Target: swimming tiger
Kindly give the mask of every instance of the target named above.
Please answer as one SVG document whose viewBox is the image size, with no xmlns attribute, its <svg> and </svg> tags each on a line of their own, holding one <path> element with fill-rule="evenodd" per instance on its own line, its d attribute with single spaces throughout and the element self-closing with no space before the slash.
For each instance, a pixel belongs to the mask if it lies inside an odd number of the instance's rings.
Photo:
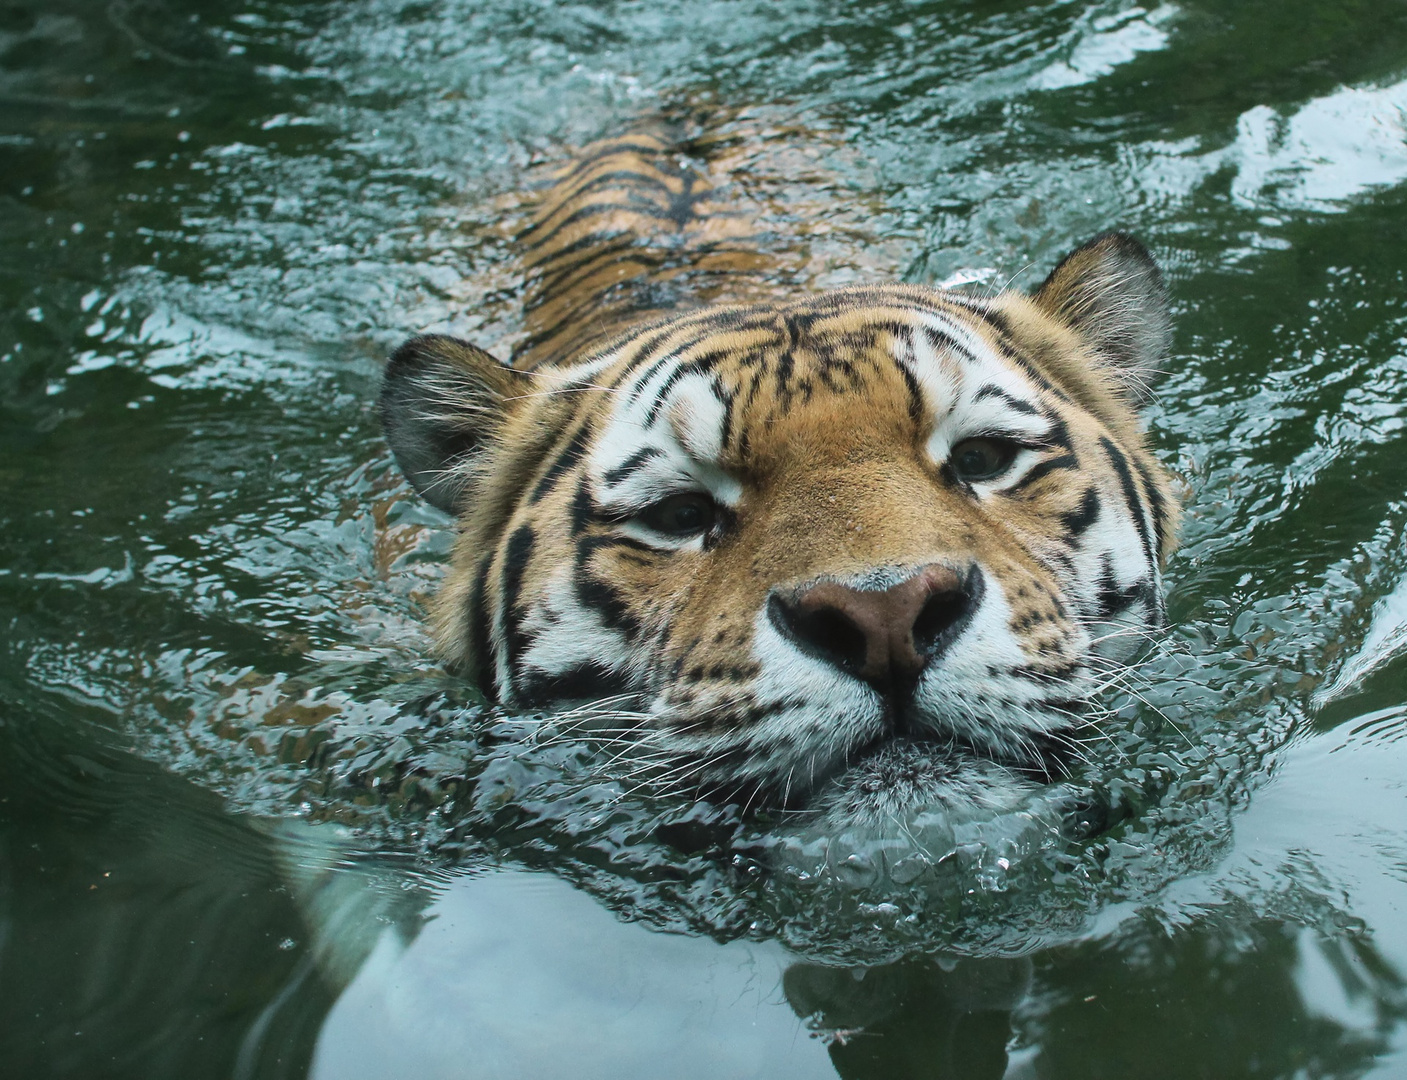
<svg viewBox="0 0 1407 1080">
<path fill-rule="evenodd" d="M 815 811 L 838 823 L 890 820 L 926 808 L 1002 808 L 1062 771 L 1091 728 L 1090 698 L 1165 619 L 1159 570 L 1175 542 L 1177 509 L 1168 474 L 1151 451 L 1137 414 L 1170 347 L 1166 286 L 1148 250 L 1128 235 L 1106 232 L 1066 256 L 1030 296 L 1010 291 L 986 297 L 919 284 L 872 282 L 816 291 L 796 287 L 783 242 L 719 199 L 705 151 L 656 126 L 590 145 L 553 177 L 520 239 L 525 283 L 524 333 L 510 364 L 447 335 L 413 337 L 388 360 L 379 409 L 395 460 L 419 494 L 457 519 L 458 539 L 433 611 L 438 649 L 492 699 L 515 708 L 595 701 L 634 717 L 642 744 L 667 773 L 717 797 Z"/>
</svg>

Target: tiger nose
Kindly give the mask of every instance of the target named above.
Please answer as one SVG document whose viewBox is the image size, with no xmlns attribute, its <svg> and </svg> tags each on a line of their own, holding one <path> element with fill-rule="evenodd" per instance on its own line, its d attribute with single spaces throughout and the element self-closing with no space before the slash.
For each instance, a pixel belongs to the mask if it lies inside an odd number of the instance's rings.
<svg viewBox="0 0 1407 1080">
<path fill-rule="evenodd" d="M 824 581 L 797 589 L 775 591 L 769 599 L 769 616 L 775 627 L 803 651 L 888 693 L 911 691 L 924 667 L 943 652 L 960 635 L 976 607 L 983 589 L 980 571 L 974 567 L 964 572 L 932 563 L 900 583 L 885 589 L 865 589 Z"/>
</svg>

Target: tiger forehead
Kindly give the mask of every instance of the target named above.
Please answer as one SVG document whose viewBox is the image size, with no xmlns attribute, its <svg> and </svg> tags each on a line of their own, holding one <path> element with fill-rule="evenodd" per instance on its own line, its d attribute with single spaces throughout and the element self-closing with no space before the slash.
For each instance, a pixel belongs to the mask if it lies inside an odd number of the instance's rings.
<svg viewBox="0 0 1407 1080">
<path fill-rule="evenodd" d="M 621 350 L 605 420 L 592 456 L 593 472 L 610 487 L 615 477 L 641 469 L 686 471 L 683 458 L 737 467 L 758 456 L 763 444 L 783 445 L 808 429 L 828 446 L 874 434 L 884 438 L 924 436 L 965 398 L 976 426 L 1002 412 L 1014 415 L 1022 429 L 1041 424 L 1039 387 L 1021 371 L 990 312 L 922 294 L 918 302 L 863 305 L 853 296 L 850 304 L 799 304 L 783 309 L 722 311 L 643 334 L 647 347 Z"/>
<path fill-rule="evenodd" d="M 871 371 L 890 371 L 895 349 L 923 333 L 936 347 L 962 354 L 991 354 L 998 345 L 1000 318 L 978 301 L 964 302 L 935 290 L 901 287 L 831 294 L 782 305 L 717 309 L 683 317 L 636 334 L 615 352 L 625 362 L 618 372 L 619 385 L 636 398 L 650 386 L 666 392 L 671 384 L 659 385 L 657 378 L 667 366 L 675 380 L 690 372 L 715 372 L 721 377 L 769 379 L 780 396 L 850 389 L 845 380 Z"/>
</svg>

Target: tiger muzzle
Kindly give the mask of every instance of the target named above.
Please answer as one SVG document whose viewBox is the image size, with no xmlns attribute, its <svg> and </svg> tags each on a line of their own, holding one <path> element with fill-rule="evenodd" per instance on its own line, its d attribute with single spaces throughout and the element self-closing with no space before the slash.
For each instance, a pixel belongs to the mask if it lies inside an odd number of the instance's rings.
<svg viewBox="0 0 1407 1080">
<path fill-rule="evenodd" d="M 984 591 L 982 573 L 974 565 L 962 571 L 943 564 L 928 564 L 896 584 L 883 588 L 864 588 L 827 579 L 792 589 L 774 590 L 767 603 L 772 624 L 801 651 L 873 686 L 880 693 L 900 705 L 911 696 L 924 670 L 953 644 L 971 619 Z"/>
</svg>

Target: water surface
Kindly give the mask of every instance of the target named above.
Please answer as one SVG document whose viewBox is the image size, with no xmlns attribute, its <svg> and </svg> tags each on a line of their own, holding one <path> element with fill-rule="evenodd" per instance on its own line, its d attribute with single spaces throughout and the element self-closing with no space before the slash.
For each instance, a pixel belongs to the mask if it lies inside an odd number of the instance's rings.
<svg viewBox="0 0 1407 1080">
<path fill-rule="evenodd" d="M 1407 9 L 1350 0 L 1259 3 L 700 2 L 20 0 L 0 10 L 0 1063 L 13 1075 L 69 1077 L 648 1076 L 675 1076 L 1388 1077 L 1407 1073 L 1407 281 Z M 1156 446 L 1188 491 L 1182 547 L 1169 568 L 1174 629 L 1139 671 L 1073 787 L 1091 809 L 1086 822 L 1062 821 L 1050 791 L 1013 816 L 925 836 L 923 850 L 816 836 L 635 791 L 571 739 L 529 739 L 539 721 L 495 714 L 429 660 L 422 605 L 444 565 L 445 519 L 405 495 L 371 413 L 381 358 L 412 331 L 449 330 L 505 356 L 520 332 L 512 243 L 525 175 L 654 109 L 709 108 L 733 125 L 738 195 L 798 231 L 817 281 L 890 273 L 915 281 L 1032 287 L 1063 252 L 1110 226 L 1137 232 L 1166 266 L 1177 313 L 1176 351 L 1149 418 Z M 844 227 L 822 237 L 805 215 L 840 206 Z"/>
</svg>

